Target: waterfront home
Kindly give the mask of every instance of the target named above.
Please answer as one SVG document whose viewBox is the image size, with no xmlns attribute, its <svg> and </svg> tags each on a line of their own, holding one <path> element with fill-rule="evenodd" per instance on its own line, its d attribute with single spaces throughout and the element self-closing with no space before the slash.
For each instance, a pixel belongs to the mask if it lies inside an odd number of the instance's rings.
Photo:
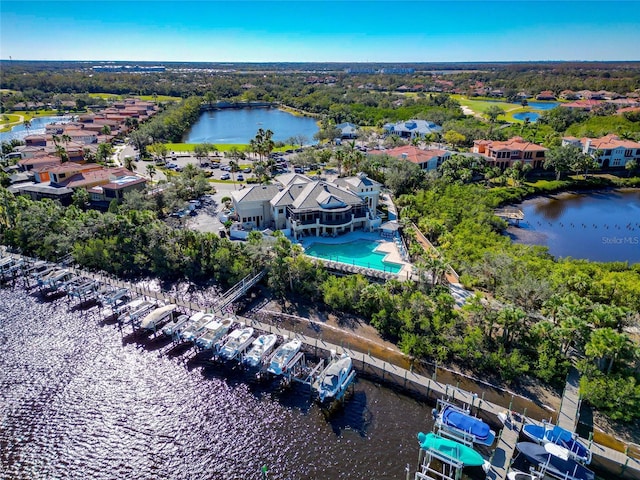
<svg viewBox="0 0 640 480">
<path fill-rule="evenodd" d="M 551 91 L 542 91 L 536 96 L 536 100 L 545 101 L 554 101 L 557 99 L 556 98 L 555 94 Z"/>
<path fill-rule="evenodd" d="M 398 159 L 408 161 L 417 165 L 423 170 L 436 170 L 443 162 L 451 157 L 450 151 L 439 149 L 430 149 L 426 150 L 413 146 L 401 146 L 386 150 L 372 150 L 368 155 L 381 155 L 385 154 Z"/>
<path fill-rule="evenodd" d="M 370 230 L 380 225 L 380 220 L 376 213 L 381 185 L 362 174 L 356 176 L 339 179 L 334 183 L 325 181 L 313 180 L 303 175 L 292 175 L 279 177 L 280 185 L 257 185 L 233 192 L 232 196 L 235 213 L 244 230 L 271 228 L 289 233 L 296 238 L 301 235 L 336 235 L 360 229 Z"/>
<path fill-rule="evenodd" d="M 506 141 L 478 140 L 474 141 L 473 152 L 482 155 L 486 160 L 489 165 L 495 166 L 504 169 L 512 166 L 514 161 L 520 161 L 524 164 L 529 164 L 534 168 L 541 168 L 545 159 L 545 153 L 548 149 L 539 145 L 524 140 L 520 137 L 514 137 Z"/>
<path fill-rule="evenodd" d="M 574 137 L 563 137 L 562 141 L 562 145 L 572 145 L 581 148 L 583 152 L 590 155 L 599 163 L 600 167 L 605 169 L 613 167 L 624 168 L 629 160 L 634 160 L 640 164 L 640 143 L 629 140 L 623 140 L 613 133 L 600 138 L 592 138 L 584 137 L 579 139 Z"/>
<path fill-rule="evenodd" d="M 392 134 L 404 138 L 412 138 L 423 137 L 432 133 L 438 133 L 442 131 L 442 127 L 435 124 L 435 123 L 424 120 L 408 120 L 393 124 L 389 123 L 384 125 L 383 128 L 387 134 Z"/>
</svg>

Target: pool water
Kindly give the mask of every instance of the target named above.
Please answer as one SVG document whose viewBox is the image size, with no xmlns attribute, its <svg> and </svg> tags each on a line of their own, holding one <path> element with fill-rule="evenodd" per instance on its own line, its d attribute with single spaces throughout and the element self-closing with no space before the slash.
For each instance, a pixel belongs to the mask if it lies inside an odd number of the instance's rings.
<svg viewBox="0 0 640 480">
<path fill-rule="evenodd" d="M 378 243 L 374 241 L 364 240 L 359 240 L 351 242 L 340 244 L 313 243 L 305 249 L 305 253 L 310 256 L 327 260 L 393 273 L 398 273 L 403 265 L 384 261 L 385 253 L 380 253 L 373 251 L 378 247 Z"/>
</svg>

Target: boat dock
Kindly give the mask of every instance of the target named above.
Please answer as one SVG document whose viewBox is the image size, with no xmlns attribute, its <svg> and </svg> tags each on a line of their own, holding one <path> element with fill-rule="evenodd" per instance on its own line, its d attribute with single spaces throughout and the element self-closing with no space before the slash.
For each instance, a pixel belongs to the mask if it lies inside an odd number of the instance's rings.
<svg viewBox="0 0 640 480">
<path fill-rule="evenodd" d="M 499 413 L 510 412 L 512 404 L 507 407 L 484 400 L 485 396 L 463 390 L 456 386 L 438 382 L 435 376 L 431 378 L 414 372 L 412 368 L 406 369 L 361 351 L 330 343 L 319 338 L 294 332 L 251 318 L 238 316 L 237 321 L 261 331 L 275 334 L 290 339 L 297 339 L 318 358 L 318 351 L 349 355 L 353 362 L 353 368 L 366 375 L 371 375 L 432 400 L 442 398 L 467 405 L 469 409 L 498 418 Z M 173 303 L 192 312 L 218 309 L 220 303 L 208 308 L 157 292 L 151 291 L 105 275 L 87 272 L 71 267 L 65 267 L 76 276 L 74 285 L 81 291 L 95 281 L 95 287 L 88 290 L 93 295 L 104 290 L 106 299 L 119 298 L 125 291 L 169 304 Z M 511 428 L 505 427 L 499 434 L 497 448 L 491 459 L 491 468 L 487 477 L 492 480 L 505 479 L 510 467 L 521 424 L 515 420 Z M 640 461 L 621 452 L 588 440 L 582 439 L 592 450 L 595 464 L 600 460 L 610 468 L 614 465 L 615 474 L 629 478 L 640 479 Z M 575 430 L 579 408 L 577 371 L 575 377 L 569 376 L 562 402 L 560 416 L 571 431 Z M 43 262 L 11 254 L 19 268 L 13 271 L 11 277 L 3 276 L 3 280 L 10 278 L 15 282 L 20 274 L 26 286 L 32 286 L 34 269 L 40 270 L 47 267 Z M 299 362 L 300 369 L 292 368 L 291 381 L 311 382 L 310 372 L 318 373 L 323 367 L 308 365 L 303 355 L 295 358 L 293 363 Z M 253 275 L 239 289 L 246 293 L 249 284 L 257 275 Z M 3 260 L 3 268 L 10 268 L 11 262 Z M 518 414 L 526 416 L 526 410 Z M 7 257 L 0 255 L 0 260 Z M 510 415 L 516 418 L 520 415 Z"/>
<path fill-rule="evenodd" d="M 575 432 L 578 421 L 581 402 L 579 391 L 579 374 L 576 368 L 572 367 L 569 372 L 562 398 L 558 418 L 557 425 L 571 432 Z"/>
<path fill-rule="evenodd" d="M 525 216 L 523 211 L 515 207 L 505 207 L 494 210 L 494 214 L 499 217 L 506 220 L 515 220 L 515 224 L 518 225 L 520 220 L 524 220 Z"/>
</svg>

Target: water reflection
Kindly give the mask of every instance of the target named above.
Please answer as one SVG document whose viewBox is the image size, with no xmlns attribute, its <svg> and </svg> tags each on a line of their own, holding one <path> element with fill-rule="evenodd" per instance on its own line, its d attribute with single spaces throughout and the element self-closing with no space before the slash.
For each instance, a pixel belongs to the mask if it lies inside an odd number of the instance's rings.
<svg viewBox="0 0 640 480">
<path fill-rule="evenodd" d="M 546 245 L 553 256 L 580 258 L 596 261 L 626 261 L 630 263 L 640 262 L 640 191 L 604 191 L 585 194 L 566 194 L 550 197 L 541 197 L 525 201 L 519 206 L 525 212 L 525 220 L 517 227 L 511 227 L 508 232 L 516 242 L 534 245 Z"/>
</svg>

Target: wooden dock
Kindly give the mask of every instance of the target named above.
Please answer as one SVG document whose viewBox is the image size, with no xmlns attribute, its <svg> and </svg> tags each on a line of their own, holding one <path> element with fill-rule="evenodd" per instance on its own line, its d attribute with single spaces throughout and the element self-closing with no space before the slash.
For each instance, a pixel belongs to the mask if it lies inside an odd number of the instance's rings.
<svg viewBox="0 0 640 480">
<path fill-rule="evenodd" d="M 487 480 L 491 480 L 506 479 L 507 473 L 509 472 L 515 450 L 516 444 L 519 438 L 519 434 L 523 424 L 513 418 L 510 422 L 501 430 L 497 444 L 490 461 L 491 466 L 487 474 Z"/>
<path fill-rule="evenodd" d="M 366 352 L 362 352 L 327 342 L 321 339 L 294 332 L 247 317 L 237 317 L 239 321 L 262 331 L 277 334 L 283 337 L 299 339 L 309 349 L 321 350 L 325 352 L 335 351 L 337 354 L 346 353 L 352 358 L 354 368 L 363 373 L 372 375 L 429 398 L 442 398 L 468 405 L 471 410 L 475 408 L 496 417 L 499 413 L 507 411 L 512 408 L 486 401 L 478 395 L 448 384 L 437 382 L 435 378 L 427 377 L 372 356 Z M 580 440 L 589 445 L 593 453 L 594 463 L 603 463 L 610 469 L 620 469 L 614 472 L 622 478 L 640 479 L 640 461 L 621 452 L 585 439 Z M 192 312 L 199 311 L 212 311 L 216 309 L 215 305 L 207 307 L 139 287 L 115 278 L 100 274 L 86 272 L 78 268 L 66 267 L 78 275 L 97 280 L 102 283 L 129 289 L 133 292 L 168 303 L 174 303 Z M 488 477 L 493 480 L 505 479 L 510 467 L 521 424 L 515 422 L 511 429 L 507 428 L 502 430 L 496 451 L 492 457 L 492 466 Z M 576 423 L 579 409 L 578 380 L 576 371 L 574 376 L 569 376 L 561 408 L 561 416 L 572 432 Z M 18 255 L 12 255 L 17 258 L 23 258 Z"/>
<path fill-rule="evenodd" d="M 575 432 L 578 421 L 581 402 L 579 391 L 579 374 L 576 368 L 572 367 L 569 372 L 562 398 L 558 418 L 557 425 L 571 432 Z"/>
</svg>

